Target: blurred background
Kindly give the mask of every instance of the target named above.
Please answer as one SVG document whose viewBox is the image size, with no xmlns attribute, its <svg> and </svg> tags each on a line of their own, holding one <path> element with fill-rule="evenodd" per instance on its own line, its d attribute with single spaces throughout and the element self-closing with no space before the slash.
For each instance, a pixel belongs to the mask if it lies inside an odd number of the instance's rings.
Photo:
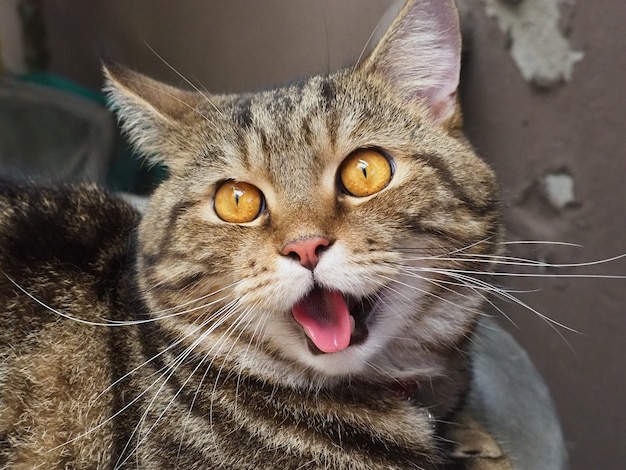
<svg viewBox="0 0 626 470">
<path fill-rule="evenodd" d="M 49 179 L 88 178 L 120 190 L 146 194 L 164 173 L 141 165 L 117 132 L 113 118 L 104 107 L 99 58 L 101 54 L 160 80 L 189 88 L 181 76 L 212 93 L 260 90 L 356 63 L 374 30 L 379 38 L 402 3 L 383 0 L 266 0 L 259 2 L 248 0 L 0 0 L 0 47 L 2 62 L 0 85 L 0 166 L 4 172 L 27 173 Z M 510 242 L 546 241 L 574 243 L 577 247 L 545 243 L 510 243 L 509 254 L 556 264 L 582 264 L 626 253 L 626 115 L 626 37 L 624 30 L 626 3 L 622 0 L 596 2 L 568 0 L 460 0 L 465 46 L 461 92 L 467 132 L 478 152 L 492 165 L 500 178 L 504 215 Z M 510 270 L 527 274 L 499 279 L 504 285 L 529 292 L 516 295 L 529 309 L 510 301 L 497 303 L 508 317 L 495 313 L 529 352 L 552 391 L 563 424 L 573 470 L 626 469 L 626 373 L 625 280 L 609 278 L 626 274 L 626 261 L 620 260 L 588 266 Z"/>
</svg>

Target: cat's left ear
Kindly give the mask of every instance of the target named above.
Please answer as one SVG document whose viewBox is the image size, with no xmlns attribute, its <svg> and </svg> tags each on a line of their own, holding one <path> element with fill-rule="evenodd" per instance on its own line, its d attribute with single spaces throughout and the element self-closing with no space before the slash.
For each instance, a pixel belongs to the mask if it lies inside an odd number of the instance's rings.
<svg viewBox="0 0 626 470">
<path fill-rule="evenodd" d="M 425 103 L 435 121 L 443 123 L 455 116 L 457 101 L 456 97 L 460 74 L 461 38 L 457 9 L 454 0 L 409 0 L 371 55 L 362 65 L 366 73 L 378 74 L 389 86 L 408 100 L 418 100 Z"/>
<path fill-rule="evenodd" d="M 174 136 L 185 120 L 191 119 L 199 113 L 197 109 L 202 97 L 197 93 L 183 90 L 164 84 L 112 62 L 104 62 L 103 67 L 106 81 L 104 90 L 109 100 L 109 106 L 117 115 L 122 128 L 138 151 L 146 157 L 150 162 L 163 164 L 174 171 L 184 164 L 180 148 L 176 147 L 181 139 Z"/>
</svg>

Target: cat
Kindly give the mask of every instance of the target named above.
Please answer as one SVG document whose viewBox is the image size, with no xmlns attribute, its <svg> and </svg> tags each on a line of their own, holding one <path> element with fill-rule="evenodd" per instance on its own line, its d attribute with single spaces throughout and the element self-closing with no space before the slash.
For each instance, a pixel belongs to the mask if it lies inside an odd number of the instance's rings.
<svg viewBox="0 0 626 470">
<path fill-rule="evenodd" d="M 457 13 L 453 0 L 409 0 L 371 55 L 355 67 L 257 94 L 216 95 L 174 88 L 112 63 L 105 64 L 106 92 L 126 134 L 147 159 L 166 165 L 169 177 L 156 189 L 143 213 L 93 185 L 37 187 L 4 182 L 0 186 L 0 463 L 3 468 L 283 469 L 398 469 L 493 468 L 453 455 L 445 425 L 461 412 L 471 379 L 470 343 L 485 301 L 483 280 L 461 271 L 488 273 L 501 249 L 502 232 L 495 175 L 464 138 L 457 96 L 461 45 Z"/>
</svg>

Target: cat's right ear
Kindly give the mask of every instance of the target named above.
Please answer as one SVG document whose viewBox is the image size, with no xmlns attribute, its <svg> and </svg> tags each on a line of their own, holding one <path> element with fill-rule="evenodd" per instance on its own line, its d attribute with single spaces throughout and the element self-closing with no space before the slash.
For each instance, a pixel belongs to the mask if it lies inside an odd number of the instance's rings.
<svg viewBox="0 0 626 470">
<path fill-rule="evenodd" d="M 198 93 L 183 90 L 161 83 L 113 62 L 103 61 L 103 68 L 105 79 L 104 91 L 108 100 L 108 106 L 116 113 L 122 129 L 136 148 L 149 162 L 162 164 L 174 171 L 183 164 L 180 154 L 180 148 L 174 147 L 179 140 L 174 137 L 174 132 L 181 127 L 181 123 L 199 113 L 198 108 L 201 98 Z"/>
<path fill-rule="evenodd" d="M 458 15 L 454 0 L 408 0 L 398 16 L 368 59 L 361 65 L 361 69 L 382 79 L 390 89 L 401 96 L 408 102 L 418 102 L 426 106 L 435 122 L 444 123 L 457 115 L 457 90 L 459 82 L 461 51 L 461 39 Z"/>
</svg>

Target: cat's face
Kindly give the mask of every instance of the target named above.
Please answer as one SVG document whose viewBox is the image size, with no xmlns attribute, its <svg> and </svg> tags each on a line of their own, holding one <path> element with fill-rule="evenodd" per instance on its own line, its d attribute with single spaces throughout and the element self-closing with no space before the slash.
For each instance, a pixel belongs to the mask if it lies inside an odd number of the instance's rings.
<svg viewBox="0 0 626 470">
<path fill-rule="evenodd" d="M 369 61 L 357 68 L 327 77 L 316 77 L 301 84 L 253 95 L 220 97 L 180 92 L 126 71 L 110 68 L 114 95 L 130 133 L 143 149 L 155 153 L 170 166 L 170 177 L 156 191 L 140 228 L 139 276 L 150 308 L 201 357 L 231 358 L 241 368 L 297 382 L 312 375 L 324 379 L 352 376 L 395 378 L 435 373 L 441 365 L 436 350 L 460 342 L 472 327 L 482 297 L 477 285 L 464 286 L 462 274 L 451 275 L 445 270 L 485 269 L 486 264 L 449 260 L 496 252 L 498 237 L 495 185 L 492 173 L 460 136 L 452 89 L 447 82 L 436 92 L 406 94 L 389 68 L 401 44 L 403 22 L 417 22 L 416 2 L 410 2 L 398 23 Z M 434 9 L 446 22 L 451 11 Z"/>
</svg>

